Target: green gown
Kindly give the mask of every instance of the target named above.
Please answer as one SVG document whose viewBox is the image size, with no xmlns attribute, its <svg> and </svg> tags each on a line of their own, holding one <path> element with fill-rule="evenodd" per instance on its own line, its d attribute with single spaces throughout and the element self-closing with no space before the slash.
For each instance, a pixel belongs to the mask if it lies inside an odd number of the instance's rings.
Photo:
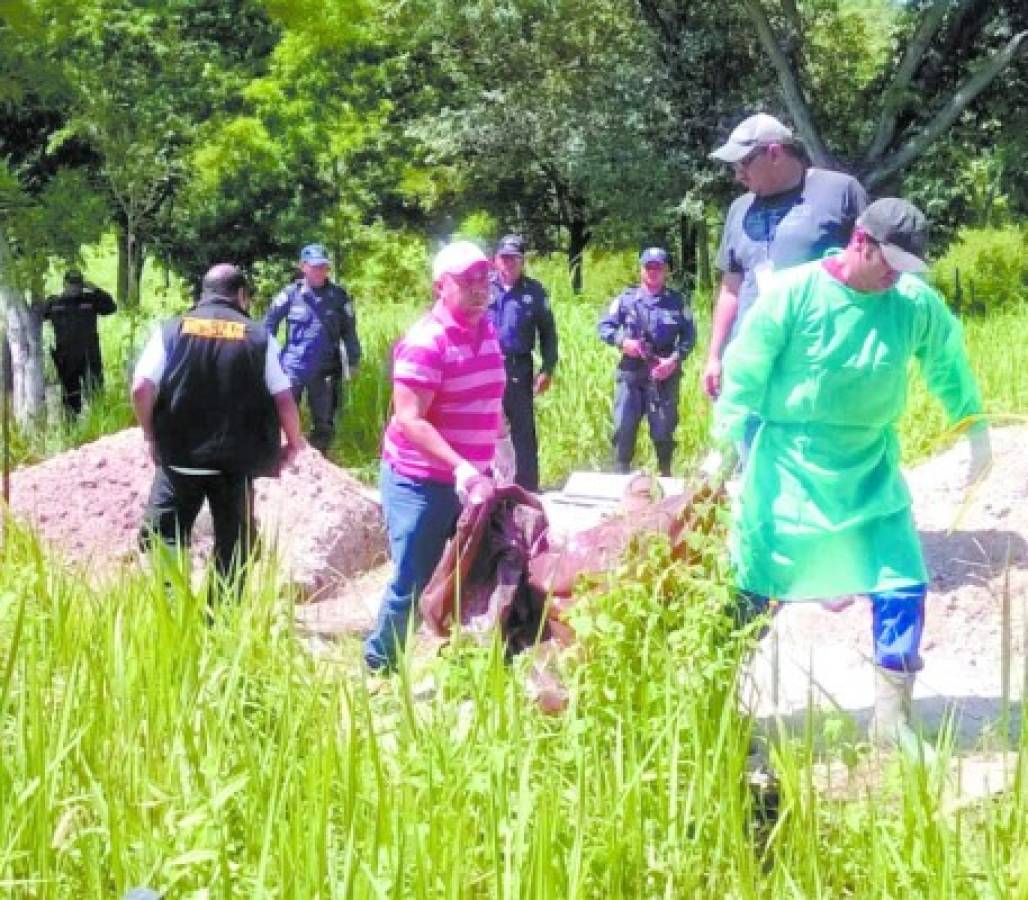
<svg viewBox="0 0 1028 900">
<path fill-rule="evenodd" d="M 888 590 L 928 581 L 912 514 L 910 494 L 900 471 L 900 450 L 895 425 L 905 405 L 910 359 L 916 358 L 929 388 L 939 399 L 952 423 L 982 412 L 981 399 L 966 357 L 961 326 L 935 291 L 918 278 L 905 274 L 887 291 L 866 293 L 851 289 L 830 275 L 819 261 L 782 272 L 750 311 L 723 358 L 722 393 L 716 408 L 715 437 L 742 441 L 749 419 L 760 418 L 734 513 L 731 549 L 738 587 L 779 600 L 800 600 Z"/>
</svg>

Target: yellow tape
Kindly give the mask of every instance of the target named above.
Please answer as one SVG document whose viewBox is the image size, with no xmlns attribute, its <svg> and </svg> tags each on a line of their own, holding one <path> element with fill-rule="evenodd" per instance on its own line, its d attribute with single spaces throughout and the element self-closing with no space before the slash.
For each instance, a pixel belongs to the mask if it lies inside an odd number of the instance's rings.
<svg viewBox="0 0 1028 900">
<path fill-rule="evenodd" d="M 245 340 L 246 334 L 246 323 L 221 320 L 187 317 L 182 320 L 181 334 L 204 338 L 237 341 Z"/>
</svg>

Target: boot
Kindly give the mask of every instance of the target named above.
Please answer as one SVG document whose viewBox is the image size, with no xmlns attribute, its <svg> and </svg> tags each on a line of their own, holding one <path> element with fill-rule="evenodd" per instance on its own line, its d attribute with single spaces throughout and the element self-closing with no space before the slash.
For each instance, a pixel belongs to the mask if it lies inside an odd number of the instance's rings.
<svg viewBox="0 0 1028 900">
<path fill-rule="evenodd" d="M 662 441 L 653 443 L 658 462 L 658 466 L 659 472 L 662 477 L 671 477 L 672 473 L 672 462 L 675 446 L 674 441 L 668 442 Z"/>
<path fill-rule="evenodd" d="M 872 742 L 884 749 L 896 747 L 902 736 L 910 732 L 912 691 L 915 677 L 914 673 L 899 672 L 875 666 L 875 702 L 871 733 Z"/>
</svg>

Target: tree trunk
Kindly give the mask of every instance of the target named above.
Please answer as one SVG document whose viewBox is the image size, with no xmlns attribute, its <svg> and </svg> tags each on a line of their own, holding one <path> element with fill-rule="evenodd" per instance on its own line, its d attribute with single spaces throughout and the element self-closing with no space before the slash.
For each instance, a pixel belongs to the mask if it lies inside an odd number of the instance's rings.
<svg viewBox="0 0 1028 900">
<path fill-rule="evenodd" d="M 140 290 L 144 259 L 144 246 L 142 241 L 134 228 L 130 226 L 126 231 L 125 244 L 127 267 L 126 275 L 127 287 L 125 305 L 127 309 L 138 309 L 140 302 Z"/>
<path fill-rule="evenodd" d="M 117 248 L 117 259 L 116 300 L 119 307 L 124 307 L 127 302 L 129 287 L 129 265 L 128 260 L 127 237 L 124 228 L 119 225 L 116 238 Z"/>
<path fill-rule="evenodd" d="M 12 392 L 12 407 L 15 419 L 22 425 L 30 425 L 36 422 L 43 416 L 45 409 L 45 393 L 41 318 L 29 307 L 20 291 L 4 284 L 0 289 L 0 303 L 4 309 L 8 342 L 11 356 Z"/>
<path fill-rule="evenodd" d="M 700 291 L 707 292 L 712 290 L 713 284 L 711 266 L 709 236 L 709 226 L 705 215 L 701 215 L 694 223 L 696 258 L 697 287 Z"/>
<path fill-rule="evenodd" d="M 574 219 L 568 223 L 569 236 L 568 259 L 569 273 L 571 278 L 572 292 L 577 295 L 581 293 L 583 285 L 583 267 L 584 251 L 588 243 L 590 236 L 586 223 L 580 219 Z"/>
<path fill-rule="evenodd" d="M 133 309 L 138 309 L 141 302 L 141 284 L 145 263 L 145 247 L 143 242 L 137 239 L 132 246 L 133 252 L 130 256 L 131 265 L 130 298 L 129 306 Z"/>
<path fill-rule="evenodd" d="M 681 280 L 684 285 L 691 280 L 695 283 L 695 264 L 697 260 L 695 242 L 695 231 L 692 221 L 686 212 L 679 212 L 679 251 L 678 258 L 681 271 Z M 694 270 L 689 270 L 692 265 Z"/>
<path fill-rule="evenodd" d="M 0 313 L 6 326 L 6 336 L 10 353 L 12 409 L 18 422 L 26 425 L 37 421 L 45 411 L 45 392 L 42 339 L 42 321 L 38 311 L 29 307 L 15 281 L 13 273 L 13 260 L 5 236 L 0 235 Z"/>
</svg>

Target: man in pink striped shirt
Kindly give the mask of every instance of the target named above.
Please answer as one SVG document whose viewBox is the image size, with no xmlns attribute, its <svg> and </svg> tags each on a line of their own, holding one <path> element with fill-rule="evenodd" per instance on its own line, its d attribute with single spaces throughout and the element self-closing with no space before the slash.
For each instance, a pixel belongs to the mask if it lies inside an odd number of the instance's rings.
<svg viewBox="0 0 1028 900">
<path fill-rule="evenodd" d="M 489 302 L 489 260 L 472 242 L 457 241 L 440 250 L 433 263 L 434 308 L 408 331 L 395 348 L 393 371 L 393 414 L 384 435 L 380 479 L 381 497 L 395 573 L 383 596 L 376 627 L 365 643 L 365 661 L 373 671 L 393 668 L 404 642 L 417 593 L 427 584 L 456 522 L 462 502 L 481 502 L 490 496 L 494 486 L 490 475 L 502 422 L 505 369 L 497 335 L 486 314 Z"/>
</svg>

